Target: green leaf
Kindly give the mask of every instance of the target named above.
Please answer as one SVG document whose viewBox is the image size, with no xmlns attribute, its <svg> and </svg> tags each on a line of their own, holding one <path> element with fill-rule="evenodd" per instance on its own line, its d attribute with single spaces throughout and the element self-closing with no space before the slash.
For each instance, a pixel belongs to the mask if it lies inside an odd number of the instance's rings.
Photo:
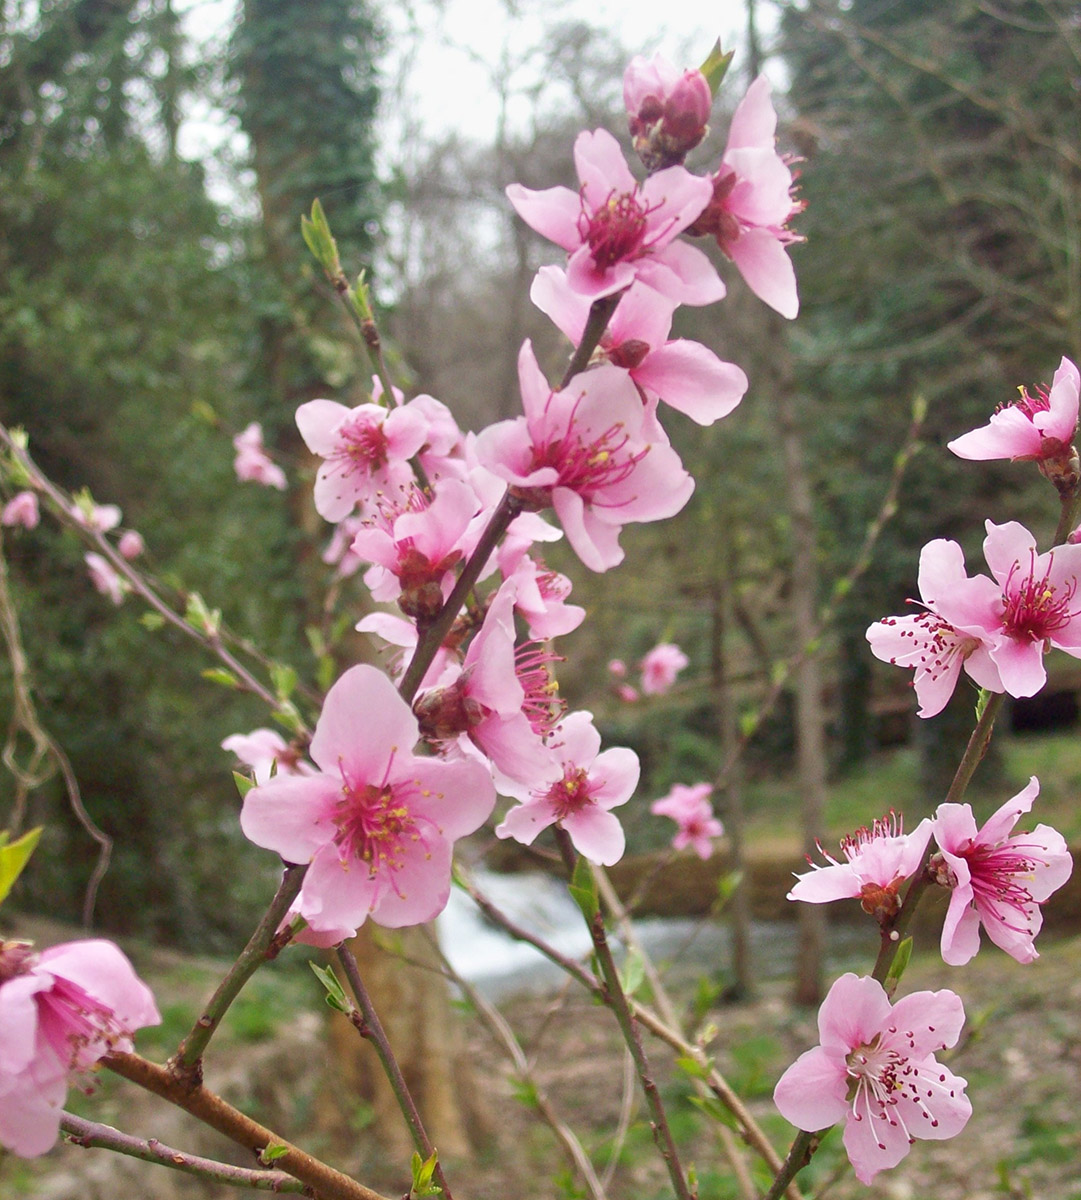
<svg viewBox="0 0 1081 1200">
<path fill-rule="evenodd" d="M 694 1057 L 688 1055 L 677 1057 L 676 1062 L 677 1067 L 692 1078 L 707 1080 L 709 1076 L 709 1067 Z"/>
<path fill-rule="evenodd" d="M 199 593 L 192 593 L 188 596 L 185 614 L 186 621 L 195 628 L 201 630 L 209 637 L 216 637 L 220 630 L 221 624 L 221 610 L 210 610 Z"/>
<path fill-rule="evenodd" d="M 233 778 L 240 796 L 242 800 L 255 785 L 255 781 L 249 777 L 235 770 L 232 773 Z"/>
<path fill-rule="evenodd" d="M 586 920 L 590 925 L 600 910 L 597 883 L 590 864 L 584 857 L 578 857 L 569 887 L 571 896 L 582 912 Z"/>
<path fill-rule="evenodd" d="M 309 250 L 325 271 L 333 275 L 341 274 L 341 267 L 337 247 L 319 199 L 313 199 L 310 216 L 301 216 L 301 229 L 303 238 Z"/>
<path fill-rule="evenodd" d="M 270 1142 L 260 1153 L 259 1158 L 261 1163 L 268 1165 L 278 1160 L 289 1153 L 289 1147 L 285 1144 Z"/>
<path fill-rule="evenodd" d="M 688 1097 L 688 1100 L 715 1121 L 733 1128 L 737 1128 L 738 1124 L 733 1116 L 717 1098 L 712 1096 L 708 1097 L 693 1095 Z"/>
<path fill-rule="evenodd" d="M 296 707 L 291 701 L 285 700 L 272 714 L 272 718 L 293 734 L 300 734 L 304 733 L 303 721 Z"/>
<path fill-rule="evenodd" d="M 633 997 L 644 981 L 645 977 L 644 962 L 640 953 L 636 951 L 629 952 L 620 975 L 622 988 L 626 996 Z"/>
<path fill-rule="evenodd" d="M 314 962 L 309 962 L 309 965 L 326 990 L 326 1001 L 329 1006 L 347 1015 L 352 1012 L 353 1008 L 342 986 L 331 968 L 322 966 Z"/>
<path fill-rule="evenodd" d="M 719 910 L 725 906 L 740 885 L 743 879 L 743 873 L 739 871 L 731 871 L 720 876 L 717 881 L 717 905 Z"/>
<path fill-rule="evenodd" d="M 989 702 L 992 694 L 987 688 L 981 688 L 979 694 L 975 710 L 975 714 L 977 722 L 982 718 Z"/>
<path fill-rule="evenodd" d="M 420 1153 L 414 1152 L 411 1160 L 412 1184 L 409 1198 L 439 1195 L 443 1190 L 431 1182 L 438 1162 L 437 1151 L 433 1149 L 432 1153 L 427 1160 L 421 1160 Z"/>
<path fill-rule="evenodd" d="M 14 842 L 9 843 L 7 831 L 0 832 L 0 903 L 6 898 L 14 884 L 25 867 L 31 855 L 39 842 L 43 827 L 35 827 Z"/>
<path fill-rule="evenodd" d="M 153 632 L 162 628 L 165 623 L 165 618 L 159 613 L 153 610 L 144 613 L 140 616 L 139 621 L 146 629 Z"/>
<path fill-rule="evenodd" d="M 886 978 L 884 986 L 888 994 L 892 995 L 910 961 L 913 947 L 913 938 L 909 935 L 899 945 Z"/>
<path fill-rule="evenodd" d="M 223 668 L 206 668 L 201 671 L 201 676 L 211 681 L 232 689 L 240 689 L 240 682 L 236 676 L 228 670 Z"/>
<path fill-rule="evenodd" d="M 706 59 L 698 69 L 706 79 L 710 87 L 711 94 L 715 97 L 733 59 L 734 51 L 724 53 L 722 49 L 719 38 Z"/>
<path fill-rule="evenodd" d="M 288 700 L 292 694 L 298 682 L 298 675 L 295 669 L 286 664 L 273 663 L 270 669 L 271 681 L 278 699 L 283 702 Z"/>
</svg>

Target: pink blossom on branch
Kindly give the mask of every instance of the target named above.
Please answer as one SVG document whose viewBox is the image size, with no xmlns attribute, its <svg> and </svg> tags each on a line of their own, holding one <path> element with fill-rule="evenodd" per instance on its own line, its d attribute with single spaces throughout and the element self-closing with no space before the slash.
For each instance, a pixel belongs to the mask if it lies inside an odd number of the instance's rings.
<svg viewBox="0 0 1081 1200">
<path fill-rule="evenodd" d="M 151 991 L 138 979 L 129 961 L 112 942 L 93 939 L 57 945 L 37 953 L 25 942 L 0 942 L 0 1144 L 25 1157 L 43 1154 L 56 1143 L 66 1091 L 73 1078 L 91 1069 L 101 1057 L 116 1050 L 131 1051 L 134 1031 L 161 1022 Z"/>
<path fill-rule="evenodd" d="M 1018 398 L 999 408 L 991 417 L 988 424 L 948 442 L 948 448 L 961 458 L 971 460 L 1043 460 L 1059 458 L 1070 453 L 1077 428 L 1081 390 L 1081 377 L 1076 366 L 1063 356 L 1050 388 L 1039 386 L 1034 397 L 1022 385 Z"/>
<path fill-rule="evenodd" d="M 843 839 L 840 845 L 843 862 L 818 847 L 826 861 L 826 867 L 810 862 L 812 870 L 800 876 L 788 895 L 789 900 L 813 903 L 823 903 L 845 898 L 859 899 L 864 911 L 882 921 L 895 915 L 900 905 L 898 894 L 900 885 L 923 867 L 931 834 L 931 822 L 925 818 L 912 833 L 904 834 L 902 819 L 892 812 L 888 816 L 874 821 L 870 828 L 863 827 Z"/>
<path fill-rule="evenodd" d="M 695 486 L 672 447 L 646 434 L 642 403 L 632 382 L 618 369 L 606 364 L 573 377 L 566 388 L 553 392 L 536 362 L 530 342 L 525 342 L 519 355 L 519 376 L 525 416 L 487 427 L 475 441 L 478 461 L 511 485 L 511 491 L 528 510 L 553 507 L 573 548 L 587 568 L 603 572 L 623 560 L 618 537 L 623 524 L 664 519 L 683 509 Z"/>
<path fill-rule="evenodd" d="M 84 556 L 90 579 L 96 590 L 107 597 L 116 605 L 121 605 L 128 590 L 128 584 L 104 557 L 94 552 L 87 552 Z"/>
<path fill-rule="evenodd" d="M 592 714 L 582 711 L 568 715 L 552 734 L 551 745 L 562 772 L 556 781 L 539 786 L 515 785 L 503 789 L 522 803 L 510 809 L 495 833 L 502 838 L 511 838 L 530 846 L 540 832 L 557 822 L 567 831 L 577 851 L 592 862 L 610 866 L 622 856 L 626 839 L 620 822 L 610 810 L 627 802 L 636 788 L 640 770 L 637 756 L 627 748 L 614 748 L 601 752 L 601 738 L 592 722 Z"/>
<path fill-rule="evenodd" d="M 938 882 L 952 891 L 942 932 L 941 947 L 944 960 L 951 965 L 965 965 L 979 949 L 981 923 L 991 940 L 1019 962 L 1028 963 L 1039 957 L 1033 942 L 1042 925 L 1041 904 L 1071 877 L 1073 862 L 1063 836 L 1042 823 L 1029 833 L 1010 834 L 1019 817 L 1029 811 L 1040 787 L 1034 776 L 1025 789 L 997 810 L 978 831 L 969 804 L 941 804 L 931 822 L 939 851 L 931 863 Z"/>
<path fill-rule="evenodd" d="M 234 754 L 241 763 L 252 768 L 256 784 L 265 783 L 272 777 L 272 773 L 283 775 L 314 774 L 316 769 L 303 760 L 297 750 L 289 745 L 276 731 L 265 727 L 257 729 L 246 735 L 235 734 L 225 738 L 221 744 L 222 749 Z"/>
<path fill-rule="evenodd" d="M 29 530 L 35 528 L 40 520 L 39 502 L 36 493 L 25 490 L 19 492 L 5 505 L 0 513 L 0 524 L 10 527 L 21 526 Z"/>
<path fill-rule="evenodd" d="M 789 320 L 798 314 L 799 303 L 794 270 L 786 251 L 791 242 L 802 240 L 786 226 L 803 205 L 792 199 L 793 177 L 789 164 L 775 151 L 776 114 L 772 106 L 769 81 L 761 75 L 753 83 L 734 113 L 721 165 L 712 180 L 713 192 L 709 205 L 687 231 L 690 235 L 713 236 L 722 250 L 734 262 L 752 292 Z"/>
<path fill-rule="evenodd" d="M 123 558 L 129 561 L 136 559 L 144 553 L 146 548 L 144 540 L 137 530 L 127 528 L 120 537 L 117 544 L 117 549 Z"/>
<path fill-rule="evenodd" d="M 573 151 L 581 186 L 577 192 L 561 186 L 537 192 L 514 183 L 505 190 L 509 200 L 526 224 L 568 252 L 567 275 L 570 288 L 593 300 L 622 291 L 638 278 L 678 304 L 704 305 L 724 297 L 724 287 L 707 257 L 696 248 L 674 239 L 703 211 L 710 198 L 712 184 L 676 165 L 654 174 L 639 186 L 631 173 L 615 138 L 604 129 L 579 134 Z"/>
<path fill-rule="evenodd" d="M 647 652 L 639 664 L 642 678 L 642 692 L 647 695 L 659 695 L 667 693 L 674 684 L 680 672 L 689 665 L 689 660 L 679 646 L 673 643 L 660 643 Z"/>
<path fill-rule="evenodd" d="M 689 151 L 700 143 L 708 129 L 707 124 L 713 101 L 709 83 L 698 69 L 681 71 L 659 53 L 649 60 L 636 55 L 625 70 L 623 82 L 624 100 L 635 150 L 649 171 L 681 163 Z"/>
<path fill-rule="evenodd" d="M 806 1052 L 782 1074 L 773 1097 L 782 1116 L 798 1128 L 812 1133 L 844 1121 L 843 1144 L 859 1181 L 869 1185 L 879 1171 L 895 1166 L 909 1151 L 914 1139 L 947 1139 L 961 1132 L 971 1114 L 971 1105 L 964 1093 L 966 1082 L 936 1061 L 934 1052 L 955 1045 L 965 1020 L 961 999 L 950 990 L 914 992 L 892 1005 L 880 983 L 851 973 L 841 976 L 832 986 L 818 1013 L 820 1045 Z"/>
<path fill-rule="evenodd" d="M 706 860 L 711 856 L 713 848 L 711 839 L 722 836 L 724 832 L 723 825 L 714 815 L 709 797 L 713 789 L 707 782 L 690 786 L 676 784 L 666 796 L 653 802 L 650 807 L 651 814 L 672 818 L 679 826 L 671 844 L 676 851 L 690 846 L 701 859 Z"/>
<path fill-rule="evenodd" d="M 287 485 L 286 477 L 281 467 L 274 463 L 265 450 L 261 424 L 253 422 L 233 438 L 233 445 L 237 452 L 234 462 L 234 470 L 239 481 L 244 482 L 249 481 L 284 491 Z"/>
<path fill-rule="evenodd" d="M 709 425 L 733 411 L 747 390 L 748 378 L 738 366 L 722 361 L 705 346 L 685 339 L 667 340 L 676 304 L 645 285 L 636 283 L 624 294 L 602 337 L 596 356 L 626 370 L 655 410 L 658 398 L 701 425 Z M 542 267 L 535 276 L 530 294 L 533 301 L 576 346 L 581 341 L 589 314 L 591 301 L 570 289 L 563 271 L 553 266 Z"/>
<path fill-rule="evenodd" d="M 375 668 L 364 664 L 347 670 L 328 692 L 309 750 L 319 772 L 309 776 L 278 775 L 246 793 L 240 827 L 252 842 L 279 853 L 286 862 L 310 864 L 294 909 L 317 931 L 355 931 L 368 917 L 385 926 L 398 927 L 427 922 L 443 910 L 449 895 L 453 841 L 477 829 L 491 812 L 496 797 L 489 773 L 479 762 L 448 762 L 412 754 L 420 735 L 416 720 L 387 677 Z"/>
<path fill-rule="evenodd" d="M 913 685 L 920 703 L 919 716 L 927 718 L 937 715 L 949 701 L 963 669 L 979 686 L 997 693 L 1005 690 L 997 668 L 991 656 L 1001 603 L 1001 593 L 992 580 L 980 575 L 970 580 L 965 571 L 963 551 L 956 542 L 939 539 L 925 545 L 920 555 L 918 580 L 923 610 L 913 615 L 883 618 L 865 631 L 873 654 L 891 665 L 914 668 Z"/>
<path fill-rule="evenodd" d="M 309 450 L 324 460 L 317 473 L 314 494 L 315 509 L 328 521 L 337 522 L 351 515 L 358 503 L 367 504 L 381 494 L 396 495 L 408 489 L 414 482 L 414 473 L 408 461 L 425 445 L 430 422 L 422 410 L 408 404 L 388 410 L 377 404 L 364 404 L 351 409 L 339 403 L 324 399 L 316 399 L 301 405 L 296 414 L 297 426 Z"/>
</svg>

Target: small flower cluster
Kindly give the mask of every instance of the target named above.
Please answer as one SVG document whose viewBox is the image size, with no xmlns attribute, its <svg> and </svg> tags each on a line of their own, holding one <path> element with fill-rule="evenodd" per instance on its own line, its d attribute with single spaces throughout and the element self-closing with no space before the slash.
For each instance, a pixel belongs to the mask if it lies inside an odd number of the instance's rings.
<svg viewBox="0 0 1081 1200">
<path fill-rule="evenodd" d="M 979 951 L 981 926 L 990 940 L 1021 964 L 1038 958 L 1034 942 L 1042 924 L 1041 905 L 1070 878 L 1073 862 L 1063 836 L 1045 824 L 1023 833 L 1012 832 L 1020 816 L 1030 810 L 1040 786 L 1036 777 L 979 827 L 969 803 L 945 802 L 909 835 L 894 812 L 841 841 L 841 859 L 821 851 L 826 863 L 799 877 L 788 898 L 817 904 L 852 897 L 880 923 L 884 938 L 899 936 L 894 922 L 919 887 L 899 894 L 909 879 L 946 888 L 951 894 L 940 938 L 944 962 L 964 966 Z M 988 693 L 1031 697 L 1046 683 L 1045 652 L 1053 646 L 1081 658 L 1081 539 L 1073 536 L 1041 554 L 1033 535 L 1016 521 L 998 525 L 987 521 L 984 553 L 992 576 L 968 577 L 958 543 L 938 538 L 922 548 L 919 565 L 920 612 L 876 621 L 866 632 L 873 653 L 884 661 L 913 669 L 920 717 L 933 717 L 946 706 L 963 671 Z M 878 1172 L 899 1162 L 915 1138 L 947 1139 L 961 1130 L 972 1112 L 963 1081 L 935 1060 L 934 1053 L 956 1044 L 965 1017 L 960 999 L 950 991 L 912 993 L 894 1005 L 877 979 L 845 975 L 833 985 L 819 1013 L 820 1045 L 806 1053 L 782 1075 L 773 1097 L 783 1116 L 808 1133 L 844 1121 L 844 1145 L 859 1180 L 869 1184 Z M 1065 515 L 1071 511 L 1081 475 L 1075 446 L 1081 377 L 1073 363 L 1063 357 L 1050 388 L 1019 389 L 1019 399 L 999 409 L 986 425 L 948 443 L 962 459 L 1034 461 L 1059 492 Z M 937 847 L 928 859 L 932 836 Z"/>
<path fill-rule="evenodd" d="M 645 654 L 638 664 L 640 675 L 640 689 L 627 682 L 627 666 L 620 658 L 609 661 L 608 669 L 614 683 L 617 696 L 626 703 L 634 703 L 643 695 L 664 695 L 672 688 L 682 670 L 689 666 L 689 659 L 677 644 L 668 642 L 658 644 Z"/>
<path fill-rule="evenodd" d="M 58 1139 L 62 1108 L 71 1084 L 85 1078 L 100 1058 L 114 1051 L 132 1049 L 131 1035 L 138 1029 L 161 1022 L 151 991 L 139 980 L 126 956 L 111 942 L 94 939 L 55 945 L 37 953 L 28 942 L 0 941 L 0 1145 L 26 1157 L 44 1154 Z"/>
<path fill-rule="evenodd" d="M 564 535 L 586 568 L 604 572 L 621 562 L 620 532 L 627 523 L 660 521 L 682 510 L 694 488 L 658 417 L 661 401 L 704 426 L 732 413 L 748 387 L 744 372 L 698 343 L 668 337 L 677 306 L 718 301 L 726 291 L 707 255 L 680 238 L 689 229 L 716 237 L 759 294 L 791 317 L 798 307 L 785 224 L 799 206 L 791 199 L 792 174 L 774 149 L 775 116 L 762 79 L 738 108 L 718 175 L 694 175 L 681 162 L 703 132 L 713 96 L 703 75 L 636 58 L 625 79 L 630 125 L 650 174 L 638 182 L 610 132 L 582 132 L 573 149 L 581 186 L 536 192 L 515 184 L 506 193 L 523 220 L 567 251 L 566 265 L 543 267 L 532 284 L 531 299 L 570 340 L 581 368 L 553 388 L 526 340 L 517 357 L 523 414 L 466 437 L 445 405 L 430 395 L 387 394 L 376 380 L 367 402 L 351 407 L 326 398 L 308 401 L 295 414 L 300 435 L 319 463 L 314 488 L 315 508 L 337 531 L 327 556 L 343 575 L 360 571 L 373 599 L 401 613 L 374 612 L 357 625 L 392 651 L 391 674 L 403 688 L 410 662 L 423 654 L 405 702 L 389 675 L 369 666 L 352 667 L 329 689 L 306 762 L 266 730 L 225 743 L 255 770 L 256 785 L 245 796 L 240 825 L 251 840 L 308 869 L 294 910 L 322 940 L 348 936 L 367 918 L 392 927 L 430 920 L 448 900 L 452 843 L 489 819 L 498 793 L 516 802 L 496 825 L 495 834 L 528 844 L 552 824 L 565 830 L 578 852 L 597 863 L 613 864 L 625 850 L 624 830 L 612 810 L 628 801 L 638 783 L 639 761 L 630 749 L 604 749 L 590 712 L 567 712 L 559 697 L 551 639 L 574 630 L 585 613 L 569 601 L 571 581 L 547 567 L 536 547 Z M 641 661 L 643 692 L 664 693 L 688 661 L 677 646 L 662 643 Z M 702 798 L 671 813 L 700 854 L 721 830 Z M 256 425 L 237 438 L 238 474 L 270 483 Z M 446 611 L 467 571 L 473 597 L 463 613 Z M 551 509 L 562 530 L 540 518 Z M 432 631 L 447 616 L 438 646 Z"/>
</svg>

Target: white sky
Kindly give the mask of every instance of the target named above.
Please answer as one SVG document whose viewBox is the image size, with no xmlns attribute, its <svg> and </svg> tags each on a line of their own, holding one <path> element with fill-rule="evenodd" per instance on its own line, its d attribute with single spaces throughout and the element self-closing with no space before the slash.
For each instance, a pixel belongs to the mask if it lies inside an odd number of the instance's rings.
<svg viewBox="0 0 1081 1200">
<path fill-rule="evenodd" d="M 546 21 L 576 18 L 609 32 L 635 54 L 663 53 L 680 65 L 698 65 L 719 36 L 725 49 L 741 41 L 746 20 L 744 0 L 662 0 L 589 0 L 509 0 L 519 15 L 514 22 L 508 19 L 504 0 L 413 0 L 397 4 L 384 1 L 375 5 L 388 29 L 388 55 L 382 69 L 388 81 L 402 75 L 411 116 L 419 117 L 426 132 L 434 136 L 456 129 L 482 141 L 489 140 L 495 128 L 496 110 L 489 78 L 503 56 L 512 60 L 541 42 Z M 240 132 L 206 104 L 190 110 L 181 135 L 181 152 L 185 157 L 205 159 L 237 142 Z M 175 8 L 184 15 L 185 29 L 196 44 L 212 44 L 226 38 L 236 18 L 238 0 L 179 0 Z M 383 115 L 390 159 L 394 157 L 395 122 Z M 773 21 L 772 5 L 759 4 L 759 25 L 767 28 Z"/>
</svg>

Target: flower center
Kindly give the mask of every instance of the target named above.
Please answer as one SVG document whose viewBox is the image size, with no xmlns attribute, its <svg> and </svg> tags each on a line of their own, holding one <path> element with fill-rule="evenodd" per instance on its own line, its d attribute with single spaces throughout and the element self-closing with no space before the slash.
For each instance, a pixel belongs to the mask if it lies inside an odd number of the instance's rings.
<svg viewBox="0 0 1081 1200">
<path fill-rule="evenodd" d="M 515 669 L 517 678 L 524 691 L 522 709 L 535 733 L 545 736 L 559 723 L 566 711 L 566 702 L 559 697 L 559 685 L 551 669 L 551 663 L 566 661 L 564 657 L 545 650 L 542 642 L 533 640 L 522 643 L 515 651 Z"/>
<path fill-rule="evenodd" d="M 341 797 L 333 806 L 331 817 L 337 829 L 333 839 L 343 865 L 347 867 L 351 859 L 367 863 L 369 875 L 373 876 L 384 867 L 397 871 L 403 864 L 408 845 L 421 839 L 417 825 L 399 789 L 390 785 L 350 784 L 342 772 L 344 780 Z"/>
<path fill-rule="evenodd" d="M 342 442 L 341 456 L 350 460 L 354 465 L 370 471 L 386 465 L 388 458 L 388 441 L 382 425 L 364 414 L 351 419 L 344 423 L 338 432 Z"/>
<path fill-rule="evenodd" d="M 1070 610 L 1077 587 L 1076 579 L 1061 591 L 1050 583 L 1050 571 L 1053 560 L 1053 552 L 1049 555 L 1047 571 L 1040 579 L 1034 576 L 1035 555 L 1032 551 L 1028 577 L 1016 583 L 1021 566 L 1019 562 L 1014 563 L 1007 578 L 1003 595 L 1005 610 L 1003 616 L 1003 629 L 1009 636 L 1034 642 L 1045 641 L 1057 630 L 1062 628 L 1080 613 Z"/>
<path fill-rule="evenodd" d="M 978 904 L 993 913 L 996 920 L 1016 932 L 1026 933 L 1031 930 L 1031 912 L 1035 902 L 1026 882 L 1035 878 L 1036 868 L 1047 864 L 1039 855 L 1041 847 L 1029 845 L 1018 839 L 1011 839 L 999 846 L 976 845 L 960 852 L 969 866 L 974 899 Z M 1006 916 L 1014 916 L 1014 924 Z"/>
<path fill-rule="evenodd" d="M 1016 407 L 1032 420 L 1038 412 L 1045 412 L 1050 410 L 1050 395 L 1048 389 L 1043 385 L 1036 385 L 1036 396 L 1030 395 L 1025 386 L 1018 386 L 1019 398 L 999 407 Z"/>
<path fill-rule="evenodd" d="M 586 212 L 584 194 L 582 198 L 582 211 L 578 219 L 578 233 L 588 245 L 597 269 L 603 271 L 622 261 L 639 257 L 644 250 L 644 242 L 648 214 L 655 210 L 644 207 L 639 200 L 636 191 L 617 193 L 613 190 L 608 196 L 606 201 L 590 214 Z"/>
<path fill-rule="evenodd" d="M 593 800 L 590 794 L 588 774 L 585 768 L 577 768 L 569 765 L 565 769 L 563 778 L 552 785 L 547 794 L 547 798 L 551 804 L 557 820 L 562 820 L 583 810 L 592 804 Z"/>
</svg>

